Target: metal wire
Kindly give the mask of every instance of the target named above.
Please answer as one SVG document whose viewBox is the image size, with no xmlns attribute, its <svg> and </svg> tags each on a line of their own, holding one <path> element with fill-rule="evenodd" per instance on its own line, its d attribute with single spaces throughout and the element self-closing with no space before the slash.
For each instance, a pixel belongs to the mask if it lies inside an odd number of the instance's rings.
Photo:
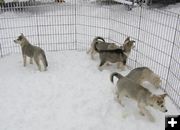
<svg viewBox="0 0 180 130">
<path fill-rule="evenodd" d="M 180 89 L 179 85 L 180 83 L 180 34 L 180 18 L 178 14 L 163 10 L 153 9 L 149 9 L 142 7 L 138 7 L 134 8 L 130 11 L 125 10 L 124 6 L 116 3 L 109 2 L 105 3 L 95 2 L 85 2 L 77 0 L 66 0 L 66 3 L 55 3 L 50 1 L 26 6 L 21 6 L 24 4 L 19 4 L 15 6 L 10 4 L 5 7 L 1 7 L 0 16 L 0 53 L 1 57 L 5 56 L 11 53 L 19 53 L 21 48 L 12 41 L 21 33 L 25 34 L 32 44 L 37 45 L 48 51 L 75 50 L 85 50 L 89 47 L 92 40 L 95 36 L 103 36 L 107 42 L 114 42 L 120 45 L 122 45 L 125 38 L 129 36 L 136 41 L 136 49 L 133 50 L 128 60 L 128 64 L 133 68 L 141 66 L 146 66 L 154 70 L 157 74 L 161 76 L 163 82 L 162 85 L 162 89 L 167 92 L 170 98 L 171 98 L 178 108 L 180 108 L 180 97 L 179 93 Z"/>
</svg>

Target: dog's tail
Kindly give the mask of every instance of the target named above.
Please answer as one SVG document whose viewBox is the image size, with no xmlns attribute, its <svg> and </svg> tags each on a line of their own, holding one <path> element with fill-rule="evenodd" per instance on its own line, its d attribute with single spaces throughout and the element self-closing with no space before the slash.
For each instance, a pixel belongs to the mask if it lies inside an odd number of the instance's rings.
<svg viewBox="0 0 180 130">
<path fill-rule="evenodd" d="M 99 54 L 100 52 L 101 51 L 97 49 L 97 47 L 98 41 L 97 40 L 94 44 L 94 48 L 96 52 L 97 51 Z"/>
<path fill-rule="evenodd" d="M 118 78 L 119 79 L 125 77 L 120 74 L 116 72 L 115 72 L 111 74 L 110 79 L 112 83 L 114 82 L 113 79 L 114 76 Z"/>
<path fill-rule="evenodd" d="M 104 42 L 105 42 L 104 38 L 103 38 L 99 36 L 96 37 L 92 40 L 95 42 L 101 40 Z"/>
<path fill-rule="evenodd" d="M 44 50 L 42 54 L 43 60 L 43 62 L 46 67 L 48 67 L 48 64 L 46 56 Z"/>
</svg>

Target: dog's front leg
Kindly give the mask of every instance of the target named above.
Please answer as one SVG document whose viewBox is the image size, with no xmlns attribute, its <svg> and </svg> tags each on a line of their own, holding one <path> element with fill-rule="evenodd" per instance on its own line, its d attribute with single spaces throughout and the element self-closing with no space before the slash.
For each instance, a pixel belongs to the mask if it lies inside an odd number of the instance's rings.
<svg viewBox="0 0 180 130">
<path fill-rule="evenodd" d="M 26 55 L 23 55 L 23 59 L 24 67 L 26 66 Z"/>
<path fill-rule="evenodd" d="M 117 89 L 117 96 L 119 104 L 123 107 L 125 107 L 125 106 L 122 102 L 122 100 L 125 95 L 126 94 L 122 91 L 120 92 L 119 93 Z"/>
<path fill-rule="evenodd" d="M 123 70 L 125 70 L 125 66 L 121 63 L 123 62 L 118 62 L 117 64 L 117 68 Z"/>
<path fill-rule="evenodd" d="M 140 114 L 144 116 L 145 114 L 149 119 L 150 121 L 154 122 L 155 120 L 151 113 L 145 108 L 145 104 L 139 103 L 138 102 L 138 106 L 140 110 Z"/>
<path fill-rule="evenodd" d="M 94 60 L 95 59 L 94 55 L 95 57 L 96 51 L 92 49 L 91 52 L 91 59 Z"/>
</svg>

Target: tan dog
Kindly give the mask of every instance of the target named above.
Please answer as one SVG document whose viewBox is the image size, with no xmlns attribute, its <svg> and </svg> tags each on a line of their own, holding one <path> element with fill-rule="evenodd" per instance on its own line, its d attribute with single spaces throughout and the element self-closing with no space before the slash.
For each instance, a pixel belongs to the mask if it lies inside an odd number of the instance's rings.
<svg viewBox="0 0 180 130">
<path fill-rule="evenodd" d="M 24 35 L 22 34 L 15 40 L 14 41 L 14 42 L 19 44 L 21 46 L 23 58 L 24 64 L 25 67 L 26 65 L 26 57 L 30 57 L 30 63 L 33 63 L 33 58 L 36 63 L 38 67 L 39 71 L 42 71 L 40 62 L 42 61 L 43 67 L 44 65 L 44 70 L 46 70 L 48 65 L 48 63 L 46 59 L 45 52 L 39 47 L 31 45 Z"/>
<path fill-rule="evenodd" d="M 167 110 L 165 106 L 165 99 L 166 94 L 158 95 L 153 95 L 149 90 L 138 84 L 132 80 L 125 77 L 120 74 L 115 72 L 116 73 L 112 73 L 110 77 L 111 81 L 112 82 L 113 82 L 113 78 L 114 76 L 118 78 L 117 85 L 117 97 L 119 101 L 119 102 L 123 107 L 122 101 L 123 97 L 127 97 L 135 100 L 136 101 L 137 101 L 138 108 L 140 109 L 140 113 L 143 115 L 145 115 L 151 120 L 149 121 L 154 121 L 154 117 L 151 114 L 146 108 L 146 106 L 151 106 L 153 108 L 163 112 L 167 112 Z"/>
</svg>

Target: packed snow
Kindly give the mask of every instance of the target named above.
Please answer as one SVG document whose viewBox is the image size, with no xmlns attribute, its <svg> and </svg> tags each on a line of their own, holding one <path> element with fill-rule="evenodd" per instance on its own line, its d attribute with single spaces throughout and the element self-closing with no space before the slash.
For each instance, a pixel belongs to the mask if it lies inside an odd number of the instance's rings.
<svg viewBox="0 0 180 130">
<path fill-rule="evenodd" d="M 164 130 L 164 120 L 165 114 L 151 108 L 149 108 L 156 120 L 154 123 L 149 121 L 146 117 L 143 117 L 139 114 L 136 102 L 126 98 L 123 101 L 126 107 L 122 107 L 115 99 L 115 85 L 112 84 L 109 79 L 111 72 L 107 69 L 101 72 L 96 68 L 99 63 L 99 60 L 92 61 L 89 56 L 85 52 L 69 51 L 62 52 L 46 53 L 49 64 L 48 71 L 44 72 L 39 72 L 36 65 L 28 65 L 27 67 L 23 67 L 21 54 L 13 54 L 0 59 L 0 74 L 1 72 L 0 82 L 0 130 L 30 130 L 34 129 L 43 130 L 53 130 L 57 129 L 70 130 L 117 130 L 121 129 L 126 130 L 137 130 L 141 129 L 152 130 Z M 166 106 L 169 111 L 168 113 L 174 114 L 178 113 L 175 107 L 170 100 L 166 97 Z M 123 74 L 127 74 L 126 70 L 125 72 L 120 72 Z"/>
</svg>

